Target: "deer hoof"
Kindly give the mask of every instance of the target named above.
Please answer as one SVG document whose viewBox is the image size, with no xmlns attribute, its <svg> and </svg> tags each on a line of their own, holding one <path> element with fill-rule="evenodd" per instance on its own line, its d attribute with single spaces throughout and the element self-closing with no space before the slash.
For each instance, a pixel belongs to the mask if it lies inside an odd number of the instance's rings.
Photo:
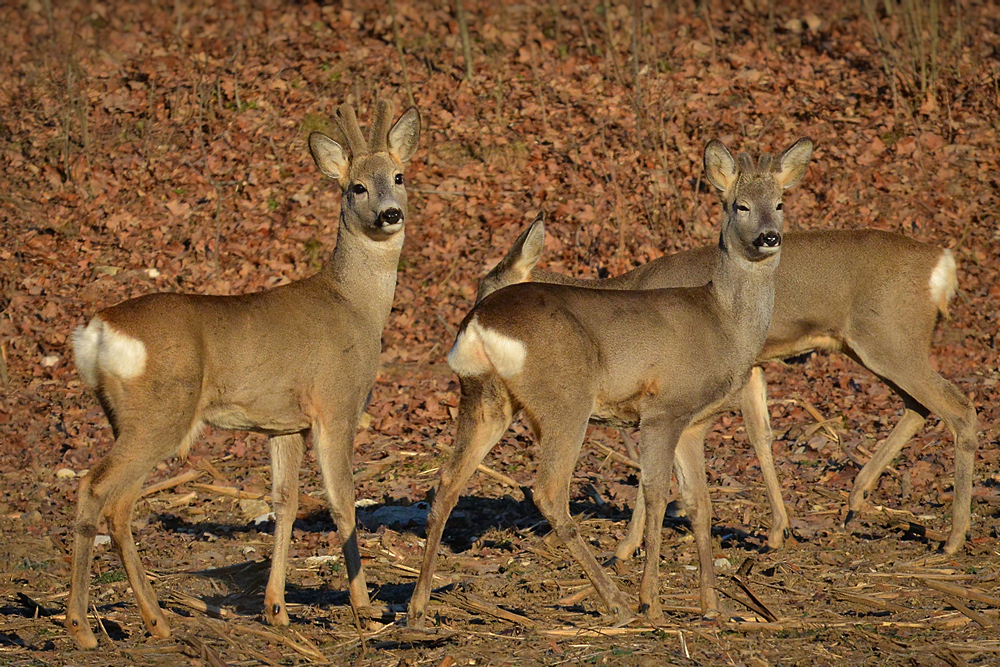
<svg viewBox="0 0 1000 667">
<path fill-rule="evenodd" d="M 285 605 L 278 603 L 270 603 L 265 606 L 265 616 L 269 625 L 281 627 L 290 626 L 290 620 Z"/>
<path fill-rule="evenodd" d="M 171 634 L 171 631 L 169 626 L 165 619 L 162 615 L 158 615 L 152 617 L 146 621 L 146 627 L 149 634 L 154 637 L 162 639 L 170 638 Z"/>
<path fill-rule="evenodd" d="M 421 629 L 425 627 L 426 623 L 426 615 L 422 612 L 418 612 L 411 610 L 407 612 L 406 624 L 408 628 Z"/>
<path fill-rule="evenodd" d="M 94 650 L 98 645 L 97 638 L 86 623 L 80 623 L 73 621 L 77 625 L 74 627 L 70 624 L 69 630 L 71 636 L 78 648 L 85 650 Z"/>
</svg>

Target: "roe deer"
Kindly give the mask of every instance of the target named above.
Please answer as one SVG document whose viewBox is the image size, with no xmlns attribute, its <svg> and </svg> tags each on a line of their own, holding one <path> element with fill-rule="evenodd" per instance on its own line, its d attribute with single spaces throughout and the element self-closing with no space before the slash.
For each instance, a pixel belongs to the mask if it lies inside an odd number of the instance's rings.
<svg viewBox="0 0 1000 667">
<path fill-rule="evenodd" d="M 789 358 L 816 349 L 843 352 L 882 379 L 903 399 L 905 411 L 901 420 L 857 476 L 848 501 L 847 525 L 860 510 L 882 473 L 933 411 L 946 423 L 956 442 L 956 455 L 952 529 L 943 551 L 952 555 L 961 548 L 971 527 L 971 495 L 978 426 L 976 411 L 969 399 L 933 369 L 929 357 L 933 331 L 940 314 L 946 316 L 948 304 L 956 289 L 956 267 L 952 252 L 893 233 L 874 230 L 789 231 L 784 237 L 781 262 L 775 277 L 775 305 L 768 338 L 757 363 Z M 544 242 L 544 225 L 537 219 L 515 242 L 509 252 L 480 282 L 477 301 L 507 285 L 528 281 L 573 285 L 601 289 L 653 289 L 697 286 L 709 279 L 713 268 L 714 249 L 705 247 L 661 257 L 618 277 L 599 280 L 576 279 L 536 268 Z M 766 387 L 762 369 L 757 365 L 738 399 L 748 434 L 761 466 L 772 515 L 768 546 L 780 549 L 790 527 L 772 457 L 772 434 L 766 402 Z M 640 545 L 643 511 L 641 487 L 629 533 L 616 551 L 616 560 L 627 560 Z"/>
<path fill-rule="evenodd" d="M 533 500 L 590 579 L 608 610 L 621 620 L 632 616 L 627 599 L 598 564 L 569 514 L 569 483 L 590 419 L 613 424 L 640 424 L 642 443 L 640 462 L 647 509 L 645 529 L 646 558 L 640 593 L 640 609 L 654 619 L 661 615 L 657 589 L 662 523 L 676 446 L 683 433 L 698 432 L 719 403 L 743 386 L 767 335 L 773 304 L 773 275 L 779 259 L 783 218 L 781 192 L 803 178 L 813 143 L 803 138 L 775 159 L 763 154 L 757 164 L 744 152 L 736 160 L 717 139 L 705 146 L 705 167 L 708 180 L 722 192 L 724 215 L 711 281 L 700 287 L 643 291 L 597 290 L 541 283 L 514 284 L 484 299 L 466 316 L 447 360 L 462 383 L 454 453 L 441 469 L 441 479 L 428 520 L 426 546 L 420 575 L 409 605 L 408 623 L 418 626 L 423 623 L 440 541 L 446 520 L 468 478 L 506 430 L 516 412 L 522 409 L 539 440 L 540 453 Z M 697 456 L 683 457 L 686 499 L 692 507 L 701 570 L 700 589 L 703 610 L 717 609 L 710 535 L 710 509 L 704 468 L 697 469 Z"/>
<path fill-rule="evenodd" d="M 376 106 L 367 143 L 351 107 L 344 103 L 335 116 L 347 139 L 347 149 L 319 132 L 309 136 L 310 151 L 319 170 L 339 183 L 343 194 L 336 247 L 319 274 L 262 292 L 234 296 L 155 294 L 133 299 L 101 311 L 73 336 L 76 364 L 83 379 L 95 388 L 116 436 L 111 451 L 81 480 L 66 625 L 81 648 L 94 648 L 97 642 L 86 619 L 91 552 L 99 518 L 103 513 L 149 634 L 166 638 L 171 632 L 143 569 L 130 528 L 131 514 L 145 477 L 158 461 L 179 453 L 184 456 L 204 425 L 254 431 L 268 435 L 272 464 L 275 529 L 273 560 L 264 599 L 266 620 L 278 626 L 290 623 L 283 595 L 287 555 L 298 499 L 298 479 L 306 432 L 311 434 L 347 564 L 351 604 L 358 609 L 370 605 L 357 542 L 352 469 L 354 432 L 375 380 L 381 345 L 381 335 L 391 309 L 408 205 L 402 170 L 417 147 L 421 120 L 415 108 L 408 109 L 392 127 L 392 105 L 383 99 Z"/>
</svg>

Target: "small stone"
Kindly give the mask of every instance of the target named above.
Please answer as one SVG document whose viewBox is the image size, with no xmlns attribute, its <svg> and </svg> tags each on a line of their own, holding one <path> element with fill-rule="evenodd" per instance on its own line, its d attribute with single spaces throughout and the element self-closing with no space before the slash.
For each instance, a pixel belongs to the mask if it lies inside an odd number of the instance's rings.
<svg viewBox="0 0 1000 667">
<path fill-rule="evenodd" d="M 55 473 L 56 478 L 61 479 L 72 479 L 76 477 L 76 472 L 69 468 L 59 468 Z"/>
<path fill-rule="evenodd" d="M 256 521 L 255 517 L 259 517 L 260 515 L 270 513 L 271 509 L 270 505 L 265 501 L 261 499 L 241 499 L 239 502 L 240 509 L 247 518 L 252 518 Z"/>
<path fill-rule="evenodd" d="M 32 510 L 21 515 L 21 520 L 26 523 L 30 525 L 34 525 L 40 523 L 42 518 L 41 513 L 37 510 Z"/>
<path fill-rule="evenodd" d="M 49 355 L 42 358 L 41 363 L 42 367 L 48 368 L 54 366 L 59 362 L 60 358 L 58 355 Z"/>
<path fill-rule="evenodd" d="M 327 563 L 332 563 L 337 561 L 339 557 L 335 555 L 323 555 L 319 556 L 315 556 L 307 557 L 306 560 L 307 564 L 313 566 L 318 566 Z"/>
<path fill-rule="evenodd" d="M 94 546 L 99 546 L 106 545 L 111 543 L 111 539 L 109 535 L 102 535 L 104 534 L 95 536 L 94 541 Z"/>
<path fill-rule="evenodd" d="M 262 514 L 254 518 L 252 521 L 255 525 L 259 526 L 268 522 L 275 520 L 275 514 L 272 512 L 267 512 L 269 513 Z"/>
<path fill-rule="evenodd" d="M 788 31 L 797 34 L 802 32 L 805 26 L 805 24 L 802 20 L 797 18 L 793 18 L 786 21 L 783 27 Z"/>
<path fill-rule="evenodd" d="M 728 558 L 724 557 L 720 557 L 715 559 L 713 563 L 715 568 L 725 570 L 731 569 L 732 565 Z"/>
</svg>

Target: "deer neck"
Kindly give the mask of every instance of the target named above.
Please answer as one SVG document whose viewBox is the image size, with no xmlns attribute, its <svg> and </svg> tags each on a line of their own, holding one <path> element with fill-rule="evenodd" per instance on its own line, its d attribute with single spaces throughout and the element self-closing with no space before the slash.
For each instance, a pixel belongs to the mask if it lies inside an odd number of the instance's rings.
<svg viewBox="0 0 1000 667">
<path fill-rule="evenodd" d="M 718 257 L 710 289 L 720 310 L 721 318 L 730 340 L 752 360 L 756 357 L 766 340 L 772 316 L 774 303 L 774 273 L 778 264 L 779 256 L 762 261 L 750 261 L 725 244 L 720 242 Z"/>
<path fill-rule="evenodd" d="M 323 268 L 321 274 L 325 282 L 356 311 L 369 316 L 371 323 L 380 330 L 385 327 L 392 305 L 396 283 L 399 259 L 404 240 L 403 230 L 383 240 L 373 239 L 350 224 L 342 214 L 336 245 L 332 255 Z"/>
</svg>

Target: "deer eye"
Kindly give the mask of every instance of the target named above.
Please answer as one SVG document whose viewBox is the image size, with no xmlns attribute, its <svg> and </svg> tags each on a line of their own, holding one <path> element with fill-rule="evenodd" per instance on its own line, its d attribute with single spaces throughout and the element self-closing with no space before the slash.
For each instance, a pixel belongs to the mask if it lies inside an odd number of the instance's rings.
<svg viewBox="0 0 1000 667">
<path fill-rule="evenodd" d="M 779 211 L 783 210 L 783 203 L 779 202 L 776 206 L 776 210 L 780 210 Z"/>
<path fill-rule="evenodd" d="M 364 185 L 359 183 L 351 186 L 351 192 L 356 195 L 361 195 L 366 193 L 367 191 Z"/>
<path fill-rule="evenodd" d="M 398 185 L 402 185 L 403 183 L 403 176 L 401 173 L 395 175 L 395 184 Z"/>
<path fill-rule="evenodd" d="M 739 211 L 746 212 L 747 212 L 751 209 L 749 207 L 743 204 L 736 204 L 735 208 Z"/>
</svg>

